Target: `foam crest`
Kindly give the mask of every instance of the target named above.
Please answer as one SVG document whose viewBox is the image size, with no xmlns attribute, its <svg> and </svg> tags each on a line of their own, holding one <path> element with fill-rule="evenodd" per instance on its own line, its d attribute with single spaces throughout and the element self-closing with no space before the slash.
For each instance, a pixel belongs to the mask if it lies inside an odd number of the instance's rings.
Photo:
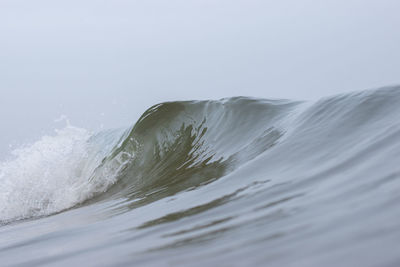
<svg viewBox="0 0 400 267">
<path fill-rule="evenodd" d="M 38 141 L 30 145 L 17 149 L 13 151 L 14 158 L 10 160 L 0 163 L 0 221 L 6 221 L 31 217 L 47 215 L 70 207 L 86 199 L 92 193 L 93 181 L 89 182 L 89 178 L 97 164 L 93 160 L 89 162 L 89 146 L 88 139 L 92 134 L 86 130 L 74 127 L 68 126 L 61 130 L 56 130 L 55 135 L 51 136 L 44 136 Z"/>
</svg>

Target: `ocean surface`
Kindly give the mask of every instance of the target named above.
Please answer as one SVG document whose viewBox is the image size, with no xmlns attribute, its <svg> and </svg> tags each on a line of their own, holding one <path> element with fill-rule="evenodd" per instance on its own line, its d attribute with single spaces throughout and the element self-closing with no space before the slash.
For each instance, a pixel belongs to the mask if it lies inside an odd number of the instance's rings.
<svg viewBox="0 0 400 267">
<path fill-rule="evenodd" d="M 46 135 L 36 142 L 16 149 L 8 158 L 0 163 L 0 266 L 333 266 L 393 267 L 400 266 L 400 87 L 388 87 L 328 97 L 315 101 L 272 100 L 238 97 L 206 101 L 167 102 L 150 107 L 138 121 L 123 129 L 110 129 L 95 133 L 69 124 L 52 135 Z"/>
</svg>

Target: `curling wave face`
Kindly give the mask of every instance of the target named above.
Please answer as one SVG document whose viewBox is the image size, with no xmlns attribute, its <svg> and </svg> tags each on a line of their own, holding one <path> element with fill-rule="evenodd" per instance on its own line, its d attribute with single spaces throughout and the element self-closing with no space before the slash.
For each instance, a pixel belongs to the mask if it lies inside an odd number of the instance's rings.
<svg viewBox="0 0 400 267">
<path fill-rule="evenodd" d="M 160 197 L 205 184 L 219 178 L 273 146 L 282 136 L 290 115 L 300 103 L 285 101 L 271 101 L 242 98 L 232 98 L 220 101 L 207 101 L 175 102 L 159 104 L 147 110 L 135 125 L 125 130 L 109 130 L 92 135 L 88 131 L 70 126 L 56 132 L 56 136 L 46 136 L 34 144 L 14 151 L 14 159 L 2 163 L 0 169 L 1 185 L 0 218 L 2 222 L 52 214 L 74 206 L 94 197 L 103 198 L 113 195 L 135 197 L 146 194 L 150 191 L 159 191 Z"/>
<path fill-rule="evenodd" d="M 395 262 L 400 259 L 393 245 L 400 243 L 400 209 L 398 204 L 400 184 L 400 88 L 392 87 L 325 98 L 315 102 L 255 99 L 240 97 L 211 101 L 168 102 L 153 106 L 143 114 L 136 124 L 126 129 L 110 130 L 92 134 L 85 130 L 69 126 L 52 136 L 46 136 L 34 144 L 14 151 L 14 158 L 0 164 L 0 219 L 3 223 L 53 214 L 72 208 L 76 210 L 102 205 L 107 206 L 94 213 L 108 214 L 107 218 L 124 218 L 117 232 L 131 230 L 143 246 L 136 248 L 128 247 L 135 239 L 116 237 L 117 243 L 125 248 L 120 251 L 122 262 L 132 262 L 131 253 L 141 254 L 139 262 L 159 263 L 152 255 L 159 253 L 172 262 L 184 251 L 183 263 L 191 265 L 242 260 L 247 259 L 247 263 L 267 262 L 273 265 L 289 264 L 301 254 L 302 264 L 328 264 L 340 261 L 345 265 L 358 264 L 370 265 Z M 372 251 L 380 257 L 355 257 Z M 85 248 L 95 249 L 90 242 Z M 316 257 L 314 251 L 322 252 Z"/>
</svg>

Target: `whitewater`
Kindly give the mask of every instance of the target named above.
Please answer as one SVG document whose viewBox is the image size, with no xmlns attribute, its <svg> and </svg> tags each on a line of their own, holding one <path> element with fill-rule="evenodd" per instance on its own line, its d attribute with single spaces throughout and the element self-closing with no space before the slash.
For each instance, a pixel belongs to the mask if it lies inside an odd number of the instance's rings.
<svg viewBox="0 0 400 267">
<path fill-rule="evenodd" d="M 373 266 L 400 266 L 400 220 L 400 87 L 395 86 L 333 96 L 314 101 L 275 100 L 240 97 L 203 101 L 182 101 L 161 103 L 149 108 L 137 122 L 125 128 L 92 132 L 69 124 L 31 144 L 21 146 L 0 163 L 0 266 L 69 266 L 73 264 L 89 266 Z"/>
</svg>

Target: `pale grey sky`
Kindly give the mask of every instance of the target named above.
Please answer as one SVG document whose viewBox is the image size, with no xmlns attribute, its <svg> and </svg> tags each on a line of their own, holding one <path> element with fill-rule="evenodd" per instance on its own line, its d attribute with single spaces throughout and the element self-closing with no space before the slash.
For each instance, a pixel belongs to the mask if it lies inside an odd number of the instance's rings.
<svg viewBox="0 0 400 267">
<path fill-rule="evenodd" d="M 60 0 L 0 0 L 0 108 L 1 128 L 0 155 L 4 154 L 9 143 L 18 144 L 34 140 L 55 127 L 54 119 L 63 114 L 68 116 L 73 124 L 95 130 L 103 124 L 106 128 L 132 124 L 145 109 L 158 102 L 187 99 L 211 99 L 240 95 L 273 98 L 313 99 L 332 94 L 396 84 L 400 84 L 400 4 L 399 0 L 281 0 L 277 1 L 259 0 L 145 0 L 141 1 L 111 0 Z"/>
</svg>

